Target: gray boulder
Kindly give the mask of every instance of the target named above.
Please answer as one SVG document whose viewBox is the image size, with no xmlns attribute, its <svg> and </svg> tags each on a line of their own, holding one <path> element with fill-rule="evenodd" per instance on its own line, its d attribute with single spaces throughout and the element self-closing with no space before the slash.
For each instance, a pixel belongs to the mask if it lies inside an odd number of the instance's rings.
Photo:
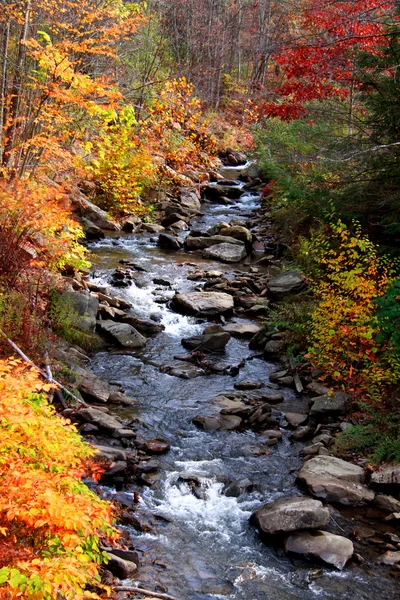
<svg viewBox="0 0 400 600">
<path fill-rule="evenodd" d="M 251 338 L 259 332 L 261 328 L 254 323 L 230 323 L 223 327 L 224 331 L 228 332 L 232 337 L 243 338 Z"/>
<path fill-rule="evenodd" d="M 109 571 L 116 577 L 122 580 L 126 579 L 134 575 L 137 570 L 137 565 L 133 562 L 124 559 L 112 553 L 108 553 L 109 560 L 106 566 Z"/>
<path fill-rule="evenodd" d="M 188 250 L 202 250 L 223 243 L 228 243 L 242 247 L 244 243 L 232 237 L 228 237 L 220 235 L 204 236 L 193 236 L 191 235 L 185 239 L 185 248 Z"/>
<path fill-rule="evenodd" d="M 307 531 L 305 532 L 300 532 L 290 535 L 286 540 L 284 546 L 285 552 L 290 555 L 299 555 L 316 559 L 330 566 L 334 566 L 341 571 L 354 553 L 353 543 L 347 538 L 323 531 Z"/>
<path fill-rule="evenodd" d="M 81 368 L 76 368 L 75 370 L 78 380 L 76 385 L 84 400 L 88 402 L 107 403 L 109 399 L 111 391 L 108 385 L 97 377 L 91 372 Z"/>
<path fill-rule="evenodd" d="M 106 212 L 88 200 L 83 194 L 77 193 L 69 196 L 76 212 L 82 217 L 88 220 L 101 229 L 113 231 L 119 231 L 121 228 L 119 224 L 109 218 Z"/>
<path fill-rule="evenodd" d="M 323 507 L 322 502 L 304 497 L 296 497 L 294 498 L 282 498 L 264 506 L 253 513 L 251 520 L 262 533 L 269 535 L 275 535 L 303 529 L 317 529 L 326 525 L 329 523 L 330 517 L 328 509 Z"/>
<path fill-rule="evenodd" d="M 155 335 L 159 333 L 165 329 L 165 326 L 150 319 L 138 318 L 131 315 L 124 315 L 121 320 L 121 322 L 129 324 L 142 334 L 146 336 L 150 336 Z"/>
<path fill-rule="evenodd" d="M 191 214 L 199 214 L 201 211 L 201 205 L 196 188 L 186 187 L 187 188 L 182 188 L 179 194 L 178 202 L 185 210 Z"/>
<path fill-rule="evenodd" d="M 91 221 L 82 217 L 81 220 L 86 239 L 86 240 L 90 241 L 102 239 L 105 237 L 104 231 L 101 229 Z"/>
<path fill-rule="evenodd" d="M 229 236 L 238 240 L 246 244 L 252 244 L 252 234 L 246 227 L 235 225 L 237 226 L 231 226 L 226 228 L 222 228 L 218 233 L 222 236 Z"/>
<path fill-rule="evenodd" d="M 233 297 L 228 294 L 219 292 L 187 292 L 189 293 L 177 294 L 173 299 L 173 305 L 177 310 L 201 316 L 214 316 L 223 314 L 233 309 L 234 305 Z"/>
<path fill-rule="evenodd" d="M 72 308 L 80 317 L 75 324 L 75 326 L 83 330 L 94 330 L 99 303 L 98 298 L 94 295 L 87 291 L 65 291 L 62 295 L 66 302 L 70 304 Z"/>
<path fill-rule="evenodd" d="M 222 327 L 217 325 L 213 325 L 206 328 L 202 335 L 183 339 L 182 341 L 182 345 L 189 350 L 201 350 L 207 352 L 218 352 L 224 350 L 231 337 L 229 333 L 224 331 Z"/>
<path fill-rule="evenodd" d="M 143 336 L 132 326 L 126 323 L 119 323 L 109 320 L 97 321 L 97 330 L 106 337 L 126 348 L 136 349 L 144 347 L 147 341 L 147 339 Z"/>
<path fill-rule="evenodd" d="M 121 420 L 114 416 L 95 408 L 84 408 L 76 413 L 78 419 L 85 422 L 91 423 L 97 426 L 99 429 L 104 430 L 111 434 L 112 434 L 122 429 L 122 424 Z"/>
<path fill-rule="evenodd" d="M 267 342 L 264 348 L 264 358 L 269 359 L 273 359 L 278 357 L 284 352 L 285 346 L 283 342 L 278 340 L 269 340 L 271 341 Z"/>
<path fill-rule="evenodd" d="M 400 513 L 400 501 L 392 496 L 389 495 L 377 494 L 375 498 L 375 502 L 378 507 L 387 512 L 392 513 Z"/>
<path fill-rule="evenodd" d="M 390 467 L 385 468 L 384 470 L 373 473 L 371 479 L 371 483 L 375 486 L 393 486 L 399 489 L 400 487 L 400 464 Z"/>
<path fill-rule="evenodd" d="M 272 296 L 279 297 L 300 292 L 305 286 L 305 277 L 299 270 L 291 270 L 280 274 L 269 281 L 267 285 L 267 289 Z"/>
<path fill-rule="evenodd" d="M 375 494 L 364 485 L 361 484 L 365 481 L 365 473 L 362 468 L 332 456 L 317 456 L 304 464 L 298 475 L 297 481 L 305 485 L 313 496 L 323 499 L 327 502 L 339 503 L 348 506 L 360 506 L 368 503 L 374 500 Z"/>
<path fill-rule="evenodd" d="M 176 250 L 180 250 L 183 246 L 183 242 L 177 237 L 171 234 L 165 233 L 160 233 L 159 237 L 157 242 L 159 246 L 167 249 Z"/>
<path fill-rule="evenodd" d="M 325 421 L 334 420 L 339 416 L 346 414 L 346 403 L 349 398 L 348 394 L 341 392 L 337 392 L 332 395 L 325 394 L 314 399 L 311 409 L 310 414 L 315 420 L 323 422 Z"/>
<path fill-rule="evenodd" d="M 221 244 L 214 245 L 203 251 L 202 256 L 207 259 L 218 260 L 223 262 L 234 263 L 238 262 L 247 256 L 246 250 L 244 246 L 240 246 L 229 243 L 219 243 Z"/>
</svg>

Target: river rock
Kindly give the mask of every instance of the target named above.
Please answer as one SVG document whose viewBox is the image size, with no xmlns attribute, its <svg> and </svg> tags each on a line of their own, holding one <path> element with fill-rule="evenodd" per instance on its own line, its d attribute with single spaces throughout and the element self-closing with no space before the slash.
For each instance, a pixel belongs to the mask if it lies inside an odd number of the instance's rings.
<svg viewBox="0 0 400 600">
<path fill-rule="evenodd" d="M 133 398 L 129 397 L 124 394 L 120 392 L 115 391 L 110 393 L 108 400 L 109 403 L 121 406 L 131 406 L 137 404 L 137 400 Z"/>
<path fill-rule="evenodd" d="M 235 225 L 226 228 L 222 228 L 218 233 L 222 236 L 229 236 L 238 240 L 246 244 L 252 244 L 252 233 L 246 228 L 242 226 Z"/>
<path fill-rule="evenodd" d="M 146 336 L 150 336 L 155 335 L 159 333 L 165 329 L 165 326 L 159 323 L 157 323 L 151 319 L 139 318 L 129 315 L 124 314 L 121 320 L 121 322 L 129 324 L 142 334 Z"/>
<path fill-rule="evenodd" d="M 236 185 L 221 185 L 219 181 L 216 185 L 208 184 L 204 184 L 202 187 L 202 192 L 203 196 L 212 202 L 219 203 L 223 198 L 234 199 L 239 199 L 243 192 L 241 188 Z"/>
<path fill-rule="evenodd" d="M 177 309 L 185 312 L 202 316 L 216 316 L 232 310 L 234 306 L 233 298 L 229 294 L 218 292 L 187 292 L 189 293 L 177 294 L 173 299 L 173 306 Z"/>
<path fill-rule="evenodd" d="M 323 499 L 327 502 L 337 503 L 349 506 L 361 506 L 374 500 L 375 493 L 362 484 L 365 480 L 365 473 L 362 468 L 332 456 L 318 456 L 307 461 L 299 472 L 297 480 L 300 483 L 305 484 L 314 497 Z"/>
<path fill-rule="evenodd" d="M 107 403 L 109 399 L 111 391 L 108 385 L 97 377 L 91 372 L 81 368 L 76 368 L 74 372 L 78 375 L 77 388 L 85 401 L 90 402 L 103 403 Z"/>
<path fill-rule="evenodd" d="M 259 332 L 261 328 L 257 325 L 253 323 L 230 323 L 224 326 L 224 331 L 227 331 L 232 337 L 245 338 L 251 338 Z"/>
<path fill-rule="evenodd" d="M 215 325 L 216 326 L 211 326 L 205 329 L 202 335 L 196 336 L 189 338 L 184 338 L 182 341 L 182 345 L 189 350 L 199 350 L 207 352 L 218 352 L 223 351 L 225 347 L 231 338 L 230 334 L 223 330 L 221 326 Z"/>
<path fill-rule="evenodd" d="M 244 380 L 237 382 L 234 384 L 234 388 L 238 390 L 244 391 L 251 390 L 256 390 L 261 388 L 265 385 L 261 382 L 259 382 L 248 380 Z"/>
<path fill-rule="evenodd" d="M 138 216 L 131 215 L 123 219 L 122 226 L 122 231 L 130 233 L 138 232 L 142 225 L 142 219 Z"/>
<path fill-rule="evenodd" d="M 186 238 L 185 243 L 185 248 L 188 250 L 203 250 L 215 245 L 223 243 L 228 243 L 239 246 L 239 247 L 243 247 L 243 243 L 240 241 L 232 237 L 225 237 L 221 235 L 203 236 L 195 237 L 191 235 Z"/>
<path fill-rule="evenodd" d="M 91 202 L 81 193 L 71 194 L 69 197 L 74 206 L 75 211 L 82 217 L 90 221 L 103 230 L 118 231 L 121 229 L 120 225 L 116 222 L 110 219 L 106 212 Z"/>
<path fill-rule="evenodd" d="M 143 336 L 132 326 L 126 323 L 119 323 L 109 320 L 97 321 L 97 328 L 99 332 L 120 345 L 125 348 L 138 349 L 144 347 L 147 341 L 147 339 Z"/>
<path fill-rule="evenodd" d="M 328 524 L 330 519 L 329 510 L 323 507 L 322 502 L 304 497 L 297 497 L 293 498 L 282 498 L 265 505 L 254 513 L 250 519 L 263 534 L 272 535 L 281 534 L 302 529 L 317 529 Z"/>
<path fill-rule="evenodd" d="M 400 564 L 400 551 L 390 551 L 386 553 L 380 558 L 379 562 L 387 565 L 392 566 Z"/>
<path fill-rule="evenodd" d="M 79 318 L 76 319 L 76 323 L 74 323 L 78 328 L 86 331 L 93 330 L 96 324 L 96 317 L 99 305 L 99 301 L 97 297 L 89 292 L 85 290 L 83 291 L 64 291 L 61 297 L 70 305 L 74 311 L 78 314 Z"/>
<path fill-rule="evenodd" d="M 151 223 L 144 223 L 143 226 L 143 228 L 146 232 L 156 234 L 156 233 L 160 233 L 165 231 L 165 229 L 162 225 Z"/>
<path fill-rule="evenodd" d="M 270 294 L 278 298 L 291 294 L 297 293 L 303 289 L 305 285 L 305 277 L 299 270 L 291 270 L 280 274 L 270 280 L 267 285 L 267 288 Z"/>
<path fill-rule="evenodd" d="M 400 488 L 400 464 L 386 468 L 381 471 L 374 472 L 371 478 L 371 482 L 374 486 L 378 487 L 383 486 L 387 486 L 394 487 L 399 490 Z"/>
<path fill-rule="evenodd" d="M 84 408 L 76 413 L 77 418 L 78 418 L 82 421 L 91 423 L 95 424 L 98 428 L 106 431 L 109 433 L 113 434 L 114 432 L 122 429 L 122 424 L 121 420 L 114 416 L 95 408 Z"/>
<path fill-rule="evenodd" d="M 184 222 L 186 225 L 189 220 L 189 217 L 183 215 L 178 213 L 179 212 L 170 212 L 161 222 L 162 226 L 167 227 L 169 227 L 180 221 Z"/>
<path fill-rule="evenodd" d="M 290 555 L 302 555 L 306 557 L 311 557 L 320 560 L 326 564 L 335 567 L 341 571 L 354 553 L 353 543 L 347 538 L 323 531 L 310 531 L 300 532 L 290 535 L 286 540 L 284 546 L 285 552 Z"/>
<path fill-rule="evenodd" d="M 179 250 L 182 248 L 183 244 L 182 240 L 181 240 L 177 237 L 171 234 L 161 232 L 160 234 L 157 242 L 159 246 L 168 249 L 175 250 Z"/>
<path fill-rule="evenodd" d="M 199 214 L 201 211 L 201 205 L 198 194 L 196 188 L 186 187 L 181 189 L 179 194 L 178 203 L 190 214 Z"/>
<path fill-rule="evenodd" d="M 285 418 L 289 425 L 294 426 L 292 427 L 297 427 L 304 424 L 308 419 L 308 415 L 304 414 L 288 412 L 289 413 L 285 413 Z"/>
<path fill-rule="evenodd" d="M 378 507 L 387 512 L 392 513 L 400 513 L 400 501 L 392 496 L 388 495 L 378 494 L 375 497 L 375 502 Z"/>
<path fill-rule="evenodd" d="M 108 553 L 109 560 L 107 564 L 107 569 L 116 577 L 122 580 L 126 579 L 134 575 L 137 570 L 137 565 L 133 562 L 125 560 L 116 555 L 112 553 Z"/>
<path fill-rule="evenodd" d="M 91 221 L 81 217 L 81 221 L 85 235 L 86 240 L 91 241 L 102 239 L 105 237 L 103 230 L 101 229 Z"/>
<path fill-rule="evenodd" d="M 219 243 L 221 244 L 214 245 L 203 251 L 202 256 L 207 259 L 218 260 L 223 262 L 234 263 L 238 262 L 247 256 L 247 253 L 245 247 L 232 244 L 233 243 Z"/>
<path fill-rule="evenodd" d="M 326 422 L 332 420 L 334 420 L 339 416 L 346 414 L 346 403 L 349 398 L 348 394 L 341 392 L 337 392 L 330 396 L 327 394 L 314 399 L 311 409 L 310 416 L 318 422 Z"/>
<path fill-rule="evenodd" d="M 285 346 L 284 342 L 277 340 L 269 340 L 271 341 L 267 342 L 264 348 L 264 357 L 266 360 L 271 359 L 277 358 L 284 352 Z"/>
<path fill-rule="evenodd" d="M 144 450 L 150 454 L 162 454 L 168 452 L 170 448 L 170 444 L 164 440 L 160 438 L 156 438 L 158 439 L 151 440 L 144 443 Z"/>
</svg>

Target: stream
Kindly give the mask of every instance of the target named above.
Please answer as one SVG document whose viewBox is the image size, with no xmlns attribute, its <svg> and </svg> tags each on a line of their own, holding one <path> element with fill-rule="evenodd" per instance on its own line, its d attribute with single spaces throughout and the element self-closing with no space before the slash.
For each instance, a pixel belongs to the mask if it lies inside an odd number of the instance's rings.
<svg viewBox="0 0 400 600">
<path fill-rule="evenodd" d="M 124 393 L 137 399 L 136 407 L 120 409 L 122 416 L 138 418 L 143 436 L 161 437 L 171 444 L 170 452 L 160 458 L 160 469 L 152 478 L 153 486 L 139 488 L 140 500 L 138 512 L 151 520 L 152 528 L 147 534 L 128 529 L 133 545 L 140 553 L 141 563 L 135 583 L 174 595 L 178 600 L 298 600 L 351 598 L 357 600 L 396 598 L 396 582 L 375 566 L 370 570 L 364 566 L 351 563 L 341 572 L 302 561 L 287 559 L 281 549 L 262 543 L 253 527 L 248 524 L 251 513 L 262 504 L 281 497 L 300 495 L 295 483 L 296 473 L 302 462 L 298 455 L 302 444 L 289 442 L 287 430 L 282 430 L 283 440 L 273 447 L 267 447 L 263 436 L 250 431 L 241 433 L 222 430 L 210 433 L 197 428 L 191 421 L 195 416 L 214 414 L 217 407 L 209 401 L 223 392 L 232 391 L 235 383 L 243 379 L 268 383 L 270 373 L 280 366 L 252 356 L 247 340 L 231 339 L 219 360 L 232 366 L 246 361 L 237 375 L 205 375 L 183 379 L 162 371 L 167 367 L 193 370 L 194 366 L 173 358 L 186 353 L 180 339 L 200 333 L 207 323 L 204 319 L 181 315 L 170 309 L 166 303 L 175 293 L 194 290 L 200 285 L 186 277 L 196 269 L 224 271 L 228 276 L 236 270 L 248 273 L 251 266 L 249 259 L 233 266 L 205 260 L 195 253 L 175 252 L 161 249 L 154 234 L 117 234 L 90 244 L 94 264 L 93 281 L 100 284 L 109 283 L 111 274 L 124 258 L 132 260 L 146 269 L 129 288 L 112 290 L 133 303 L 132 315 L 158 320 L 166 329 L 150 340 L 143 350 L 128 353 L 123 351 L 99 352 L 93 357 L 90 367 L 95 374 L 112 384 L 120 385 Z M 219 221 L 246 220 L 258 206 L 260 196 L 246 192 L 233 205 L 203 204 L 204 214 L 190 221 L 192 227 L 206 229 Z M 284 388 L 285 401 L 276 408 L 280 411 L 305 412 L 308 400 L 290 389 Z M 247 480 L 246 491 L 237 497 L 224 494 L 226 483 Z M 201 483 L 201 498 L 194 495 L 187 480 L 188 475 L 197 477 Z M 235 179 L 241 173 L 239 168 L 221 171 L 224 177 Z M 168 280 L 170 286 L 153 283 L 155 278 Z M 234 317 L 233 322 L 247 322 L 244 318 Z"/>
</svg>

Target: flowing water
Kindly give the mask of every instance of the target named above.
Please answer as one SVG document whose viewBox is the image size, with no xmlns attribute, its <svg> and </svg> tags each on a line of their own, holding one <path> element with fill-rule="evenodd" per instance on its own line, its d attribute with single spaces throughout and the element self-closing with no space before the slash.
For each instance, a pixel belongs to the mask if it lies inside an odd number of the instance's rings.
<svg viewBox="0 0 400 600">
<path fill-rule="evenodd" d="M 91 245 L 95 263 L 94 280 L 108 284 L 112 270 L 118 267 L 120 259 L 130 259 L 147 269 L 130 288 L 113 290 L 132 302 L 134 315 L 154 318 L 164 324 L 165 331 L 150 339 L 145 348 L 137 352 L 100 352 L 92 360 L 91 369 L 103 379 L 122 386 L 123 391 L 137 399 L 138 403 L 134 410 L 124 408 L 123 415 L 139 418 L 144 438 L 162 437 L 171 444 L 171 451 L 161 459 L 161 466 L 153 485 L 140 490 L 139 514 L 151 515 L 154 526 L 149 534 L 130 531 L 133 544 L 142 554 L 142 562 L 137 581 L 145 587 L 157 586 L 182 600 L 205 600 L 215 598 L 227 600 L 295 600 L 351 598 L 355 600 L 396 598 L 396 583 L 375 570 L 371 571 L 353 564 L 342 573 L 286 558 L 280 549 L 264 545 L 248 522 L 250 514 L 263 503 L 285 496 L 299 495 L 295 483 L 296 472 L 301 464 L 298 456 L 301 445 L 289 443 L 287 432 L 283 431 L 283 441 L 269 449 L 265 444 L 265 438 L 250 431 L 242 433 L 223 431 L 208 433 L 198 429 L 192 423 L 193 416 L 214 414 L 219 409 L 209 401 L 222 392 L 232 391 L 235 382 L 244 379 L 268 382 L 268 374 L 278 366 L 253 357 L 246 341 L 231 339 L 220 360 L 231 366 L 246 361 L 238 376 L 204 375 L 187 379 L 176 378 L 163 371 L 166 366 L 194 369 L 192 365 L 175 360 L 174 356 L 185 353 L 180 340 L 203 330 L 206 321 L 174 313 L 164 301 L 176 293 L 194 289 L 199 284 L 186 278 L 194 268 L 228 270 L 227 266 L 201 259 L 197 255 L 161 250 L 150 234 L 112 236 Z M 206 205 L 204 213 L 193 225 L 204 229 L 219 221 L 248 217 L 257 207 L 260 197 L 245 192 L 233 206 Z M 285 389 L 285 400 L 278 410 L 302 411 L 308 401 Z M 248 480 L 248 491 L 238 497 L 227 496 L 223 491 L 228 482 Z M 199 498 L 193 494 L 189 484 L 181 475 L 199 477 L 202 493 Z M 153 278 L 162 278 L 171 282 L 171 287 L 153 284 Z M 241 172 L 239 168 L 222 173 L 232 178 Z M 248 271 L 248 263 L 233 268 Z"/>
</svg>

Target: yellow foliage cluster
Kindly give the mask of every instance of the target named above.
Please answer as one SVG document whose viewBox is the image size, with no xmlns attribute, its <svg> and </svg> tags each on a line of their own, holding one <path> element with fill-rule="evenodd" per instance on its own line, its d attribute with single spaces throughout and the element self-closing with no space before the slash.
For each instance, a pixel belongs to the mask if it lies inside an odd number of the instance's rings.
<svg viewBox="0 0 400 600">
<path fill-rule="evenodd" d="M 52 386 L 41 383 L 35 370 L 24 367 L 16 360 L 0 361 L 0 410 L 1 418 L 0 455 L 0 599 L 20 598 L 49 600 L 60 596 L 69 599 L 96 596 L 85 591 L 86 585 L 99 581 L 98 568 L 105 558 L 99 548 L 99 535 L 114 537 L 110 504 L 101 500 L 82 483 L 82 477 L 92 474 L 90 460 L 96 451 L 82 441 L 75 427 L 67 420 L 57 416 L 53 408 L 48 405 L 44 393 Z"/>
<path fill-rule="evenodd" d="M 317 297 L 317 303 L 312 313 L 308 355 L 315 366 L 320 367 L 331 377 L 339 383 L 345 384 L 353 391 L 371 397 L 378 398 L 385 387 L 396 382 L 399 375 L 387 357 L 385 345 L 378 343 L 377 336 L 379 329 L 375 318 L 376 310 L 375 299 L 383 295 L 392 277 L 390 262 L 379 257 L 378 250 L 356 224 L 352 230 L 339 220 L 313 236 L 310 241 L 303 240 L 301 252 L 313 270 L 314 290 Z"/>
</svg>

